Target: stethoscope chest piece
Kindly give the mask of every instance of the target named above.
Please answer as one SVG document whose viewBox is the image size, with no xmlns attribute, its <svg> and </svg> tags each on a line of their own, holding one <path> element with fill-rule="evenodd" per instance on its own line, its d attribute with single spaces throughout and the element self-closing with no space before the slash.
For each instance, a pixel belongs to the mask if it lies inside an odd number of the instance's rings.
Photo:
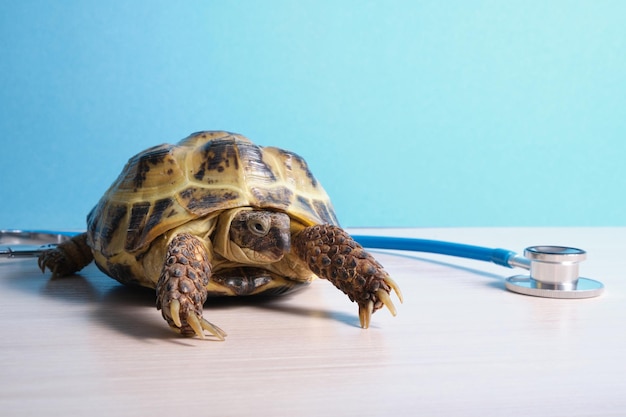
<svg viewBox="0 0 626 417">
<path fill-rule="evenodd" d="M 603 284 L 594 280 L 578 276 L 578 264 L 586 258 L 586 252 L 576 248 L 556 246 L 533 246 L 525 249 L 524 255 L 530 262 L 530 275 L 518 275 L 507 278 L 504 284 L 508 290 L 525 295 L 550 298 L 574 299 L 595 297 L 600 295 L 604 289 Z"/>
</svg>

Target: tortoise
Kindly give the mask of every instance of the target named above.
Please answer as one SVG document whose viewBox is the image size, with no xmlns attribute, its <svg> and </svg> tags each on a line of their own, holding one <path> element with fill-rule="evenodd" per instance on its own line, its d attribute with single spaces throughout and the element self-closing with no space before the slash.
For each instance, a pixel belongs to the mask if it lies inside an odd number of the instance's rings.
<svg viewBox="0 0 626 417">
<path fill-rule="evenodd" d="M 292 152 L 274 147 L 258 146 L 242 135 L 219 131 L 203 131 L 192 134 L 175 145 L 164 144 L 150 148 L 130 158 L 119 176 L 87 216 L 87 231 L 41 254 L 38 261 L 42 272 L 49 268 L 53 277 L 73 274 L 94 261 L 102 272 L 124 284 L 156 289 L 156 306 L 170 327 L 184 336 L 205 338 L 205 330 L 222 340 L 227 333 L 203 318 L 203 305 L 209 296 L 238 296 L 284 294 L 304 286 L 317 277 L 327 279 L 358 305 L 360 326 L 369 327 L 371 314 L 385 305 L 394 316 L 397 312 L 389 295 L 392 289 L 402 302 L 400 289 L 380 264 L 339 225 L 331 201 L 303 158 Z"/>
</svg>

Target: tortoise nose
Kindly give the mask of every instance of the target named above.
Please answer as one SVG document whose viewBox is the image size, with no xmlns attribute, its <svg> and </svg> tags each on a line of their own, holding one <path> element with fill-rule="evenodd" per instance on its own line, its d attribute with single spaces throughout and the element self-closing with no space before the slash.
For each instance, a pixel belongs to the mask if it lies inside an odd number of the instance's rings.
<svg viewBox="0 0 626 417">
<path fill-rule="evenodd" d="M 290 243 L 291 237 L 289 232 L 277 231 L 271 234 L 272 241 L 272 246 L 269 250 L 277 260 L 282 259 L 284 255 L 290 251 L 291 241 Z"/>
<path fill-rule="evenodd" d="M 285 231 L 280 231 L 276 239 L 276 247 L 282 251 L 283 253 L 287 253 L 290 251 L 291 243 L 291 235 L 289 230 Z"/>
</svg>

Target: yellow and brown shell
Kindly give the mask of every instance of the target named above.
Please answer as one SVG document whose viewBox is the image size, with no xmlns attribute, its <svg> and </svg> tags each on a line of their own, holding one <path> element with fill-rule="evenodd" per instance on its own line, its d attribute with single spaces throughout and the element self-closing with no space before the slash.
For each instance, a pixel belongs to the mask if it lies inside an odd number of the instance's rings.
<svg viewBox="0 0 626 417">
<path fill-rule="evenodd" d="M 310 171 L 305 161 L 294 153 L 277 148 L 257 146 L 243 136 L 226 132 L 206 131 L 192 134 L 175 145 L 165 144 L 148 149 L 131 158 L 121 173 L 88 216 L 88 242 L 94 251 L 110 261 L 118 254 L 125 254 L 124 259 L 139 259 L 155 239 L 170 231 L 197 219 L 214 216 L 224 210 L 240 207 L 251 207 L 282 211 L 303 225 L 337 224 L 337 219 L 327 194 Z M 104 269 L 112 270 L 114 266 L 110 265 Z"/>
</svg>

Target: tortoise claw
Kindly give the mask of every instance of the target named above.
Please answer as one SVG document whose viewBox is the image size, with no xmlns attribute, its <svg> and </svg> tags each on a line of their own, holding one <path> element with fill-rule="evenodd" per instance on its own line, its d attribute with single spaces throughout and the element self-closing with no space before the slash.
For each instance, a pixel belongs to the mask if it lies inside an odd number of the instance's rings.
<svg viewBox="0 0 626 417">
<path fill-rule="evenodd" d="M 373 313 L 375 304 L 372 300 L 368 300 L 365 304 L 359 304 L 359 316 L 361 327 L 365 329 L 369 328 L 370 320 Z M 376 299 L 386 306 L 392 315 L 395 316 L 397 315 L 397 311 L 395 305 L 394 305 L 388 292 L 382 289 L 378 289 L 375 293 Z M 398 288 L 391 285 L 389 286 L 394 289 L 398 297 L 401 303 L 402 301 L 402 297 L 400 293 Z M 394 285 L 393 281 L 391 281 Z"/>
<path fill-rule="evenodd" d="M 194 313 L 190 313 L 187 317 L 187 322 L 189 325 L 194 331 L 197 336 L 202 339 L 205 339 L 205 335 L 202 326 L 198 317 Z"/>
<path fill-rule="evenodd" d="M 371 316 L 374 310 L 374 305 L 373 301 L 369 300 L 364 305 L 359 303 L 359 314 L 360 324 L 363 329 L 369 328 Z"/>
<path fill-rule="evenodd" d="M 401 303 L 403 303 L 403 297 L 400 289 L 398 285 L 393 279 L 388 276 L 387 275 L 384 280 L 387 285 L 393 290 Z M 386 303 L 384 304 L 388 306 L 389 307 Z"/>
<path fill-rule="evenodd" d="M 182 327 L 182 323 L 180 317 L 180 303 L 178 299 L 175 299 L 171 301 L 170 306 L 170 314 L 172 319 L 174 323 L 177 327 Z"/>
<path fill-rule="evenodd" d="M 204 329 L 208 331 L 219 339 L 219 340 L 224 341 L 226 336 L 227 336 L 227 333 L 217 326 L 209 322 L 205 319 L 201 317 L 200 322 L 202 329 Z"/>
<path fill-rule="evenodd" d="M 190 313 L 187 317 L 187 322 L 194 331 L 197 336 L 201 339 L 206 339 L 205 335 L 204 330 L 207 330 L 221 341 L 225 340 L 226 333 L 218 327 L 209 322 L 205 319 L 203 317 L 199 317 L 193 313 Z"/>
<path fill-rule="evenodd" d="M 191 311 L 187 311 L 184 321 L 181 317 L 180 311 L 181 309 L 181 304 L 178 299 L 174 299 L 170 302 L 169 311 L 171 320 L 170 325 L 178 332 L 180 332 L 188 336 L 193 336 L 194 334 L 201 339 L 205 339 L 205 330 L 207 331 L 221 341 L 224 341 L 227 334 L 222 329 L 206 320 L 202 317 Z M 194 332 L 189 333 L 190 329 Z"/>
<path fill-rule="evenodd" d="M 379 289 L 376 293 L 377 298 L 387 307 L 393 316 L 396 316 L 397 312 L 395 307 L 389 295 L 385 290 Z"/>
</svg>

